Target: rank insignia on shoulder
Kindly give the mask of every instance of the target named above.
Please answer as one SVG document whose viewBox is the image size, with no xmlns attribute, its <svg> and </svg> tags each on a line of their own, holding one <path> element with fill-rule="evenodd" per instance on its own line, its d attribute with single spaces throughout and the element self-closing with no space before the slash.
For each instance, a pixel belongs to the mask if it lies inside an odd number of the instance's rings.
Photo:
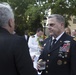
<svg viewBox="0 0 76 75">
<path fill-rule="evenodd" d="M 36 36 L 32 35 L 32 39 L 33 38 Z"/>
<path fill-rule="evenodd" d="M 76 41 L 76 37 L 74 37 L 73 40 Z"/>
</svg>

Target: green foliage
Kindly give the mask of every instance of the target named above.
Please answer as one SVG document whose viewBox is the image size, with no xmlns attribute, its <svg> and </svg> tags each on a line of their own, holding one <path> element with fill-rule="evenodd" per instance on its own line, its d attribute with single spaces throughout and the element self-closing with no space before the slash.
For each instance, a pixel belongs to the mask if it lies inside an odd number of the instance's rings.
<svg viewBox="0 0 76 75">
<path fill-rule="evenodd" d="M 40 23 L 42 19 L 42 16 L 44 16 L 40 14 L 41 12 L 41 8 L 36 7 L 32 5 L 30 5 L 29 4 L 28 9 L 25 13 L 26 18 L 27 18 L 26 22 L 29 27 L 30 31 L 32 30 L 34 33 L 38 27 L 42 27 L 41 23 Z"/>
<path fill-rule="evenodd" d="M 48 0 L 48 3 L 44 3 L 43 6 L 36 5 L 36 1 L 35 3 L 36 0 L 0 0 L 0 2 L 8 2 L 12 7 L 14 11 L 15 15 L 16 30 L 16 31 L 19 35 L 23 35 L 25 30 L 27 29 L 29 32 L 35 33 L 35 32 L 38 27 L 42 27 L 42 24 L 41 23 L 44 18 L 45 15 L 46 17 L 45 12 L 45 10 L 51 8 L 51 13 L 54 14 L 60 14 L 64 16 L 66 20 L 66 26 L 70 25 L 69 24 L 68 21 L 70 18 L 70 16 L 76 16 L 76 0 L 68 0 L 68 2 L 65 1 L 67 0 Z M 43 2 L 46 0 L 41 0 Z"/>
</svg>

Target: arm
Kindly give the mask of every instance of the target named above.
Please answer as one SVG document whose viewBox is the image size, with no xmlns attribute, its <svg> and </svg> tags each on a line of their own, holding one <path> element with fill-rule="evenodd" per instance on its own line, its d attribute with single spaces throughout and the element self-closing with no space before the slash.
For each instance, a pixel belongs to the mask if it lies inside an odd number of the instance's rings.
<svg viewBox="0 0 76 75">
<path fill-rule="evenodd" d="M 74 42 L 73 42 L 71 50 L 71 75 L 76 75 L 76 41 Z"/>
</svg>

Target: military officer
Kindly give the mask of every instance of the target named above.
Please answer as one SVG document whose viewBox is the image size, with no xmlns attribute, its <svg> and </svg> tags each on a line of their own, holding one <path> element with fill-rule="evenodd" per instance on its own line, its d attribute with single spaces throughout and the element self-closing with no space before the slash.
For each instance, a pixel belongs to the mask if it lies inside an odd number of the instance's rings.
<svg viewBox="0 0 76 75">
<path fill-rule="evenodd" d="M 37 61 L 40 54 L 39 39 L 43 34 L 43 32 L 42 28 L 38 28 L 35 35 L 30 36 L 28 42 L 29 50 L 32 60 L 33 60 L 34 68 L 37 69 Z"/>
<path fill-rule="evenodd" d="M 47 20 L 48 24 L 48 28 L 51 33 L 52 33 L 52 38 L 51 36 L 49 40 L 48 37 L 44 44 L 44 48 L 42 53 L 39 58 L 40 59 L 44 60 L 45 62 L 46 60 L 46 68 L 44 70 L 40 70 L 38 71 L 42 71 L 42 74 L 40 75 L 76 75 L 76 43 L 75 39 L 74 41 L 72 37 L 65 33 L 64 26 L 65 28 L 65 19 L 63 18 L 64 17 L 58 14 L 53 14 L 49 16 Z M 57 40 L 55 42 L 52 48 L 52 40 L 55 39 Z M 38 69 L 39 69 L 40 65 L 38 63 L 37 67 L 38 65 Z"/>
</svg>

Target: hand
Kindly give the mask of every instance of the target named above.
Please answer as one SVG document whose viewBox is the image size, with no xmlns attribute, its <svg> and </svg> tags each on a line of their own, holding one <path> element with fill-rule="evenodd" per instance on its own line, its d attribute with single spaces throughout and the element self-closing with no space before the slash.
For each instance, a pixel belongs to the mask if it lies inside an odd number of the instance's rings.
<svg viewBox="0 0 76 75">
<path fill-rule="evenodd" d="M 41 68 L 40 67 L 40 63 L 42 60 L 43 59 L 39 59 L 37 63 L 37 69 Z"/>
<path fill-rule="evenodd" d="M 41 47 L 41 50 L 45 49 L 43 48 L 45 47 Z"/>
<path fill-rule="evenodd" d="M 34 63 L 34 58 L 37 56 L 35 55 L 32 56 L 32 60 Z"/>
<path fill-rule="evenodd" d="M 37 62 L 37 70 L 39 70 L 40 66 L 39 62 L 38 64 Z"/>
<path fill-rule="evenodd" d="M 37 64 L 37 69 L 41 71 L 41 70 L 45 70 L 46 66 L 46 61 L 44 61 L 41 59 L 40 59 Z"/>
<path fill-rule="evenodd" d="M 39 46 L 39 47 L 42 51 L 44 48 L 45 47 Z"/>
</svg>

